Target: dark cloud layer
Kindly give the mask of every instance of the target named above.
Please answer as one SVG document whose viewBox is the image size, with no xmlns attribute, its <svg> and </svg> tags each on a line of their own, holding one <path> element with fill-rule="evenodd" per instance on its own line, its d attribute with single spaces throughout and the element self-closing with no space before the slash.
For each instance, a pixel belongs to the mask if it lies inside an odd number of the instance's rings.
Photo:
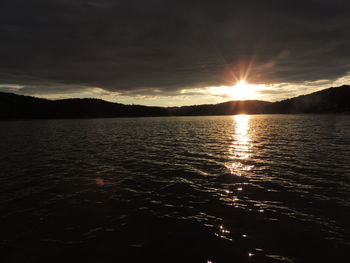
<svg viewBox="0 0 350 263">
<path fill-rule="evenodd" d="M 253 82 L 265 82 L 272 83 L 310 81 L 322 79 L 334 79 L 345 75 L 350 69 L 350 2 L 337 0 L 304 0 L 282 1 L 278 0 L 210 1 L 178 1 L 68 0 L 33 1 L 17 0 L 1 0 L 0 7 L 0 74 L 2 83 L 11 84 L 39 85 L 53 90 L 58 84 L 67 84 L 72 89 L 87 86 L 100 87 L 107 90 L 134 93 L 138 90 L 155 90 L 171 94 L 184 87 L 199 87 L 231 84 L 234 80 L 234 76 L 241 77 L 249 68 L 249 80 Z"/>
</svg>

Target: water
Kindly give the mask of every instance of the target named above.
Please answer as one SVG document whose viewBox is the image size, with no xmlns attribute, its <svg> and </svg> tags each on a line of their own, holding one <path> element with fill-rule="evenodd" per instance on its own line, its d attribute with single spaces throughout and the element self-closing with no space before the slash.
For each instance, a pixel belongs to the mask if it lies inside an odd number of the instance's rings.
<svg viewBox="0 0 350 263">
<path fill-rule="evenodd" d="M 340 262 L 341 258 L 349 258 L 350 234 L 350 117 L 337 115 L 239 115 L 216 117 L 186 117 L 156 118 L 7 121 L 0 122 L 0 235 L 1 257 L 7 262 L 60 262 L 69 260 L 79 262 Z"/>
</svg>

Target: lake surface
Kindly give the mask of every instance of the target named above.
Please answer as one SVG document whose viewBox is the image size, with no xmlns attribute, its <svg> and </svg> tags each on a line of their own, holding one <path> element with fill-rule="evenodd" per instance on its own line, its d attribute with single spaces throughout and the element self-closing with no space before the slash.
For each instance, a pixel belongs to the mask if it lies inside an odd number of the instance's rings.
<svg viewBox="0 0 350 263">
<path fill-rule="evenodd" d="M 344 262 L 341 258 L 349 259 L 350 239 L 350 115 L 237 115 L 237 116 L 59 120 L 0 121 L 0 242 L 2 262 L 66 262 L 232 262 Z"/>
</svg>

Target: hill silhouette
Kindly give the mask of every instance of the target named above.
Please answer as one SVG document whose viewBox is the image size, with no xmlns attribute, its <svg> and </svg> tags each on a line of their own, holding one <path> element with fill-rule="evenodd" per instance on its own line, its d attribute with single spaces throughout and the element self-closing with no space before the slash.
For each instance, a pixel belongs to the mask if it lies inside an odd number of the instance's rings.
<svg viewBox="0 0 350 263">
<path fill-rule="evenodd" d="M 309 94 L 296 97 L 273 103 L 272 103 L 264 108 L 264 113 L 282 113 L 286 114 L 307 113 L 350 113 L 350 86 L 345 85 L 338 87 L 333 87 Z"/>
<path fill-rule="evenodd" d="M 264 107 L 272 103 L 269 102 L 256 100 L 246 100 L 244 101 L 232 101 L 216 104 L 195 105 L 191 106 L 174 107 L 168 108 L 170 115 L 181 116 L 191 116 L 212 115 L 223 115 L 246 114 L 259 114 L 264 112 Z"/>
<path fill-rule="evenodd" d="M 273 114 L 284 113 L 282 114 L 305 113 L 350 113 L 350 86 L 345 85 L 340 87 L 330 88 L 313 93 L 273 103 L 269 102 L 256 100 L 240 101 L 232 101 L 216 104 L 199 105 L 176 107 L 155 107 L 136 105 L 128 105 L 110 102 L 99 99 L 74 99 L 52 100 L 0 92 L 0 119 L 39 119 L 62 118 L 86 118 L 131 117 L 172 116 L 189 116 L 212 115 L 254 114 L 261 114 L 266 113 Z"/>
<path fill-rule="evenodd" d="M 45 99 L 0 92 L 0 119 L 28 119 L 67 118 L 92 118 L 115 117 L 137 117 L 160 116 L 168 116 L 169 114 L 167 108 L 157 107 L 152 107 L 136 105 L 126 105 L 118 103 L 113 103 L 98 99 L 71 99 L 55 100 L 53 101 Z"/>
</svg>

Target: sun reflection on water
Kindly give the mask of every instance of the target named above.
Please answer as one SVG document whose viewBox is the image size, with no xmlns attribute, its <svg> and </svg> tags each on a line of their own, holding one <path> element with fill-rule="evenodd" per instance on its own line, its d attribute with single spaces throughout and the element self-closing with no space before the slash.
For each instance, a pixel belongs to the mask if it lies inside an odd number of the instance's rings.
<svg viewBox="0 0 350 263">
<path fill-rule="evenodd" d="M 229 149 L 229 157 L 232 161 L 227 166 L 231 173 L 240 176 L 242 175 L 242 171 L 250 170 L 251 166 L 244 165 L 243 161 L 250 158 L 251 152 L 251 140 L 249 131 L 250 129 L 250 115 L 233 115 L 233 121 L 234 131 L 232 137 L 233 142 Z"/>
</svg>

